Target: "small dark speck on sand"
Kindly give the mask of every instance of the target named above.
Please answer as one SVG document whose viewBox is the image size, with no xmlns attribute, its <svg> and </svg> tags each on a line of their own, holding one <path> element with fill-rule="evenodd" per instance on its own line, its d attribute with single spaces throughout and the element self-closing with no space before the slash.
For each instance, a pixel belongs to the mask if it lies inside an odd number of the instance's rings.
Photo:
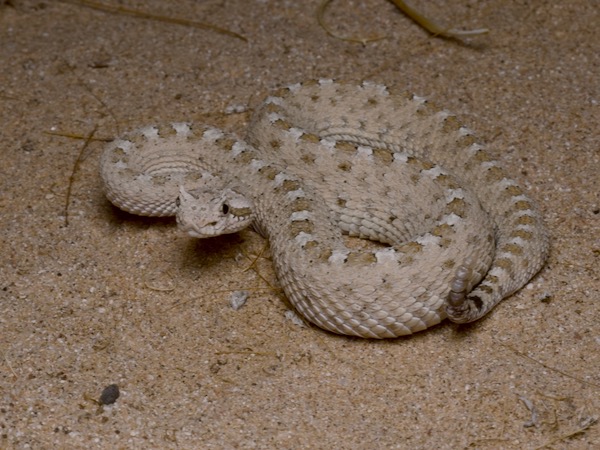
<svg viewBox="0 0 600 450">
<path fill-rule="evenodd" d="M 103 389 L 99 399 L 99 403 L 103 405 L 107 405 L 115 403 L 118 398 L 120 394 L 118 386 L 116 384 L 112 384 Z"/>
</svg>

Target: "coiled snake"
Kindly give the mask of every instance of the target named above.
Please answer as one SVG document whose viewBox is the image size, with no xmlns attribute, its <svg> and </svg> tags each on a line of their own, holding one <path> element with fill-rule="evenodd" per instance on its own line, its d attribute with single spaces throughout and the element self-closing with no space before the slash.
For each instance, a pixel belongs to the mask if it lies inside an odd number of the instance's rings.
<svg viewBox="0 0 600 450">
<path fill-rule="evenodd" d="M 332 332 L 369 338 L 388 338 L 418 332 L 447 318 L 460 323 L 475 321 L 528 282 L 546 261 L 549 246 L 544 224 L 529 198 L 487 154 L 468 129 L 460 125 L 455 117 L 417 96 L 394 93 L 383 86 L 370 83 L 358 85 L 322 80 L 288 86 L 269 96 L 253 117 L 245 141 L 211 127 L 185 123 L 145 127 L 109 144 L 100 161 L 106 196 L 118 207 L 134 214 L 153 216 L 176 215 L 179 226 L 193 236 L 206 237 L 235 232 L 251 224 L 269 240 L 275 269 L 283 290 L 295 308 L 309 321 Z M 343 233 L 382 243 L 376 249 L 352 249 L 342 237 Z"/>
</svg>

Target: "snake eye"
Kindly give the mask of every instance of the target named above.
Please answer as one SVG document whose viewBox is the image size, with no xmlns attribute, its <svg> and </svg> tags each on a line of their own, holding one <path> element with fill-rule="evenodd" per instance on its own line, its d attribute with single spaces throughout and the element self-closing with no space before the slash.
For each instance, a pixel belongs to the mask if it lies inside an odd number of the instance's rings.
<svg viewBox="0 0 600 450">
<path fill-rule="evenodd" d="M 229 207 L 228 204 L 224 203 L 222 206 L 222 213 L 226 215 L 226 213 L 227 215 L 229 211 Z"/>
</svg>

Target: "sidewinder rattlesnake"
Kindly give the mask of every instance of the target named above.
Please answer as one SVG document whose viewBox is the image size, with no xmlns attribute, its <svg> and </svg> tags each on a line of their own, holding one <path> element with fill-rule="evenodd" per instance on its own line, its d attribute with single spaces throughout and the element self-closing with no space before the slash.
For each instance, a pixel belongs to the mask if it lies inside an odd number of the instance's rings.
<svg viewBox="0 0 600 450">
<path fill-rule="evenodd" d="M 358 85 L 322 80 L 288 86 L 271 95 L 255 113 L 245 141 L 214 128 L 186 123 L 145 127 L 109 144 L 100 161 L 106 195 L 117 207 L 134 214 L 153 216 L 176 215 L 179 226 L 191 235 L 202 238 L 238 231 L 251 224 L 269 240 L 274 266 L 282 288 L 294 307 L 309 321 L 332 332 L 369 338 L 389 338 L 413 333 L 434 325 L 447 317 L 458 323 L 472 322 L 488 313 L 496 304 L 522 287 L 544 264 L 550 247 L 543 221 L 522 189 L 490 158 L 468 129 L 460 125 L 454 116 L 413 95 L 393 93 L 384 86 L 366 82 Z M 376 249 L 351 249 L 345 244 L 342 233 L 384 243 Z"/>
</svg>

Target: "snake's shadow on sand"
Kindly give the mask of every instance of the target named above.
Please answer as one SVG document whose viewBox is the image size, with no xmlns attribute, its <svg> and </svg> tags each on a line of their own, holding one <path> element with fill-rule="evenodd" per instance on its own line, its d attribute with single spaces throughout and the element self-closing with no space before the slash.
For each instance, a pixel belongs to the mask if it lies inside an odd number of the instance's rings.
<svg viewBox="0 0 600 450">
<path fill-rule="evenodd" d="M 123 211 L 108 202 L 105 206 L 105 216 L 111 228 L 117 229 L 122 228 L 130 229 L 132 233 L 139 232 L 152 228 L 165 233 L 173 238 L 178 238 L 183 241 L 180 248 L 181 266 L 188 266 L 194 269 L 218 264 L 222 264 L 224 258 L 231 258 L 240 252 L 240 247 L 246 240 L 244 235 L 253 231 L 244 231 L 239 233 L 224 235 L 206 239 L 199 239 L 188 236 L 179 231 L 174 217 L 150 217 L 140 216 Z"/>
<path fill-rule="evenodd" d="M 224 259 L 234 259 L 242 253 L 242 247 L 246 240 L 243 235 L 235 233 L 204 239 L 197 239 L 192 237 L 182 236 L 185 241 L 182 248 L 182 261 L 181 263 L 192 270 L 196 270 L 210 266 L 223 266 Z M 230 272 L 232 277 L 236 276 L 234 272 Z M 249 265 L 251 261 L 247 261 L 245 265 Z"/>
<path fill-rule="evenodd" d="M 438 324 L 416 333 L 389 339 L 366 339 L 361 337 L 341 335 L 321 329 L 314 325 L 310 325 L 316 333 L 322 333 L 330 339 L 349 342 L 352 345 L 368 345 L 383 346 L 414 345 L 421 344 L 438 346 L 440 340 L 447 342 L 452 342 L 460 345 L 464 340 L 471 340 L 476 337 L 482 321 L 485 320 L 485 317 L 475 322 L 464 324 L 459 324 L 453 323 L 447 319 Z"/>
<path fill-rule="evenodd" d="M 186 267 L 192 270 L 222 265 L 225 258 L 235 258 L 241 251 L 242 245 L 247 241 L 256 237 L 248 236 L 256 233 L 251 230 L 245 230 L 237 233 L 218 236 L 206 239 L 198 239 L 181 234 L 173 217 L 160 218 L 139 216 L 125 212 L 106 201 L 105 206 L 106 217 L 111 227 L 118 228 L 126 227 L 136 231 L 142 231 L 151 228 L 155 228 L 184 240 L 180 248 L 180 267 Z M 359 337 L 340 335 L 314 327 L 316 331 L 325 333 L 331 337 L 345 340 L 361 342 L 376 342 L 382 345 L 396 345 L 401 342 L 426 340 L 429 334 L 442 334 L 445 340 L 459 342 L 472 337 L 483 323 L 494 314 L 489 314 L 474 322 L 463 324 L 456 324 L 446 319 L 439 324 L 417 333 L 410 335 L 389 339 L 378 340 L 366 339 Z M 362 246 L 386 246 L 366 240 L 355 238 L 346 238 L 351 241 L 362 242 Z M 294 309 L 284 297 L 283 301 L 289 308 Z"/>
<path fill-rule="evenodd" d="M 126 212 L 113 205 L 107 200 L 103 204 L 104 210 L 102 214 L 104 218 L 108 223 L 110 227 L 116 229 L 126 227 L 136 231 L 148 229 L 152 227 L 157 228 L 175 228 L 175 220 L 171 217 L 164 217 L 164 218 L 140 216 Z"/>
</svg>

